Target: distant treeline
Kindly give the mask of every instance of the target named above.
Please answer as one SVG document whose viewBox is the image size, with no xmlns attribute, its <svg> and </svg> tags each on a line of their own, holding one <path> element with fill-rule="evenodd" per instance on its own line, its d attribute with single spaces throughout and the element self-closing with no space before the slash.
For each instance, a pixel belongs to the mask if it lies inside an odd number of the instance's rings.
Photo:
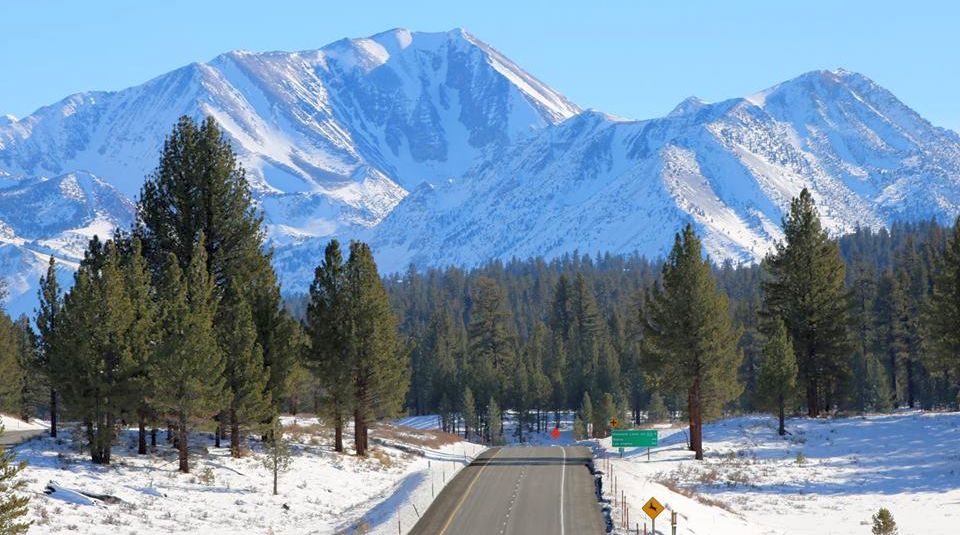
<svg viewBox="0 0 960 535">
<path fill-rule="evenodd" d="M 656 355 L 650 302 L 683 252 L 684 241 L 696 236 L 680 234 L 670 260 L 652 260 L 636 255 L 565 255 L 549 261 L 540 258 L 493 261 L 469 270 L 456 267 L 421 270 L 412 265 L 407 272 L 386 276 L 386 287 L 410 356 L 411 386 L 404 405 L 414 414 L 441 413 L 451 430 L 464 413 L 475 415 L 481 427 L 491 398 L 500 407 L 514 409 L 536 430 L 549 424 L 544 410 L 583 410 L 585 394 L 595 435 L 606 434 L 612 413 L 627 414 L 638 424 L 647 411 L 662 419 L 667 410 L 689 412 L 690 391 L 672 379 L 679 371 L 665 364 L 683 359 L 681 347 L 672 348 L 678 354 Z M 793 363 L 794 387 L 782 400 L 786 412 L 816 415 L 824 411 L 884 411 L 901 405 L 931 409 L 956 405 L 959 353 L 947 350 L 949 327 L 940 324 L 937 315 L 960 307 L 957 299 L 937 290 L 957 268 L 957 254 L 945 254 L 952 229 L 934 222 L 894 223 L 889 230 L 862 229 L 833 241 L 821 228 L 812 198 L 796 198 L 785 225 L 786 239 L 761 265 L 710 264 L 708 273 L 726 299 L 726 312 L 736 339 L 737 358 L 726 358 L 716 351 L 709 356 L 736 370 L 734 375 L 715 374 L 709 379 L 736 383 L 711 387 L 726 394 L 707 402 L 707 415 L 778 408 L 777 393 L 763 387 L 765 351 L 777 334 L 777 322 L 783 322 Z M 295 296 L 287 301 L 294 314 L 302 314 L 305 298 Z M 944 320 L 960 331 L 957 315 Z M 464 406 L 465 391 L 476 406 Z M 766 371 L 776 377 L 769 362 Z"/>
</svg>

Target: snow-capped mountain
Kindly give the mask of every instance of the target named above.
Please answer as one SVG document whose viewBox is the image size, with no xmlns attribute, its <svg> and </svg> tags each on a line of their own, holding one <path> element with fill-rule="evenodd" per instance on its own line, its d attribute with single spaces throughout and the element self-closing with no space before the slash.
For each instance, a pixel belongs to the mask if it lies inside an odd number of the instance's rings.
<svg viewBox="0 0 960 535">
<path fill-rule="evenodd" d="M 87 236 L 130 223 L 134 199 L 146 175 L 155 167 L 162 141 L 180 115 L 215 117 L 232 141 L 263 208 L 284 290 L 304 290 L 329 237 L 368 239 L 384 271 L 402 270 L 406 265 L 474 264 L 490 258 L 602 251 L 665 254 L 675 230 L 691 220 L 704 237 L 708 252 L 717 259 L 757 260 L 780 235 L 779 223 L 788 201 L 804 187 L 812 189 L 828 227 L 838 233 L 861 225 L 880 227 L 895 219 L 952 218 L 960 211 L 960 135 L 933 126 L 885 90 L 861 75 L 840 70 L 811 72 L 750 96 L 712 104 L 690 97 L 663 118 L 635 122 L 581 109 L 467 32 L 420 33 L 397 29 L 363 39 L 343 39 L 315 51 L 257 53 L 229 52 L 203 64 L 192 64 L 126 90 L 76 94 L 23 118 L 0 116 L 0 268 L 26 304 L 49 253 L 69 262 L 77 259 Z"/>
<path fill-rule="evenodd" d="M 749 97 L 708 104 L 691 97 L 664 118 L 631 122 L 589 111 L 517 144 L 504 158 L 485 162 L 460 179 L 414 190 L 378 227 L 374 247 L 385 270 L 401 270 L 405 265 L 472 264 L 494 257 L 554 256 L 577 249 L 583 252 L 640 252 L 653 256 L 667 253 L 675 230 L 691 220 L 704 237 L 706 249 L 715 259 L 758 260 L 781 235 L 779 224 L 790 199 L 806 186 L 814 193 L 827 227 L 839 233 L 861 226 L 880 227 L 896 219 L 950 219 L 960 213 L 960 135 L 934 126 L 863 75 L 840 70 L 811 72 Z"/>
<path fill-rule="evenodd" d="M 0 174 L 8 183 L 83 169 L 107 180 L 131 200 L 138 193 L 145 176 L 155 168 L 162 142 L 180 115 L 215 117 L 232 141 L 265 212 L 271 238 L 276 245 L 294 245 L 305 239 L 355 235 L 379 222 L 416 185 L 462 175 L 477 161 L 498 153 L 537 130 L 575 115 L 581 110 L 488 45 L 460 29 L 442 33 L 421 33 L 395 29 L 368 38 L 340 40 L 319 50 L 269 53 L 229 52 L 203 64 L 191 64 L 137 86 L 114 92 L 78 93 L 19 120 L 7 115 L 0 122 Z"/>
<path fill-rule="evenodd" d="M 0 190 L 0 272 L 4 275 L 12 300 L 7 306 L 9 310 L 17 312 L 30 312 L 35 302 L 37 284 L 46 267 L 50 255 L 55 255 L 66 269 L 73 269 L 82 257 L 89 240 L 95 235 L 107 238 L 116 227 L 129 228 L 134 219 L 135 207 L 131 201 L 113 186 L 87 172 L 75 172 L 48 179 L 24 179 Z"/>
<path fill-rule="evenodd" d="M 79 93 L 20 120 L 8 118 L 0 126 L 0 169 L 12 177 L 54 175 L 80 168 L 106 178 L 130 198 L 137 194 L 145 176 L 155 167 L 162 142 L 180 115 L 215 117 L 229 135 L 263 203 L 272 230 L 280 236 L 327 236 L 345 231 L 341 227 L 372 226 L 388 213 L 413 185 L 463 174 L 478 156 L 495 153 L 534 130 L 577 114 L 578 108 L 522 70 L 493 49 L 460 29 L 444 33 L 415 33 L 393 30 L 364 39 L 342 40 L 315 51 L 263 53 L 229 52 L 205 64 L 192 64 L 123 91 Z"/>
</svg>

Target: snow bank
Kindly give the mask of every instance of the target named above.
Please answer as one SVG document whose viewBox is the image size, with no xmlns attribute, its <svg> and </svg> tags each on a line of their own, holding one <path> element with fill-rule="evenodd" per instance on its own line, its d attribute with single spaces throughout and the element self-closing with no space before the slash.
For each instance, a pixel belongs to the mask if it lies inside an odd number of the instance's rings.
<svg viewBox="0 0 960 535">
<path fill-rule="evenodd" d="M 792 434 L 782 438 L 777 435 L 775 419 L 763 416 L 748 416 L 721 420 L 704 426 L 705 460 L 697 463 L 685 446 L 685 428 L 661 434 L 660 447 L 653 449 L 648 463 L 645 449 L 628 449 L 621 460 L 607 438 L 599 442 L 611 461 L 611 475 L 617 479 L 617 493 L 624 492 L 630 511 L 631 528 L 646 518 L 640 508 L 652 496 L 680 515 L 678 532 L 709 535 L 746 534 L 833 534 L 870 533 L 870 517 L 882 506 L 891 510 L 902 534 L 955 535 L 960 513 L 960 458 L 956 446 L 960 441 L 960 413 L 932 413 L 906 412 L 898 414 L 835 419 L 789 419 L 787 428 Z M 657 529 L 669 533 L 669 512 L 660 516 Z M 620 519 L 620 511 L 615 507 L 615 518 Z"/>
<path fill-rule="evenodd" d="M 43 425 L 43 423 L 32 419 L 31 422 L 27 422 L 8 415 L 0 414 L 0 424 L 2 424 L 6 431 L 27 431 L 48 429 L 50 425 Z"/>
<path fill-rule="evenodd" d="M 271 475 L 263 466 L 263 450 L 254 436 L 246 442 L 252 452 L 242 459 L 231 459 L 228 448 L 214 448 L 211 435 L 199 433 L 191 438 L 191 474 L 178 474 L 176 451 L 166 444 L 161 431 L 157 452 L 143 456 L 136 455 L 136 431 L 124 431 L 113 451 L 111 466 L 95 466 L 73 446 L 70 426 L 64 426 L 59 440 L 46 437 L 23 444 L 16 455 L 30 464 L 24 473 L 31 496 L 30 519 L 35 521 L 30 533 L 58 533 L 67 531 L 84 534 L 151 533 L 188 533 L 225 534 L 246 533 L 323 534 L 360 532 L 390 534 L 397 533 L 397 518 L 406 531 L 448 481 L 484 448 L 441 433 L 379 426 L 371 430 L 371 451 L 367 460 L 331 451 L 332 434 L 314 419 L 285 418 L 287 438 L 291 440 L 291 471 L 280 475 L 279 496 L 272 496 Z M 114 506 L 77 496 L 110 495 L 119 500 Z M 43 490 L 54 480 L 56 492 L 46 495 Z M 349 432 L 344 446 L 353 451 Z"/>
</svg>

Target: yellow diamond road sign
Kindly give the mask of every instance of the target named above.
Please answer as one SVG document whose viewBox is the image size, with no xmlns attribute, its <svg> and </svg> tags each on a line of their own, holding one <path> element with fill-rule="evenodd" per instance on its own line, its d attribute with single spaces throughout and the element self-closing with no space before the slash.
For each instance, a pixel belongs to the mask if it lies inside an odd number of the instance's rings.
<svg viewBox="0 0 960 535">
<path fill-rule="evenodd" d="M 656 498 L 651 497 L 645 504 L 642 508 L 647 514 L 651 519 L 655 519 L 664 509 L 664 508 Z"/>
</svg>

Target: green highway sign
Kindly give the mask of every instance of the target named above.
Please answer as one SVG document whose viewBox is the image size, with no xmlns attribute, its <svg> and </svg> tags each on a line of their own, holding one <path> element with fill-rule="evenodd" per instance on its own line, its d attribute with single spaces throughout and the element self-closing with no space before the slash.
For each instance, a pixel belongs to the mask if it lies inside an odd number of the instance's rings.
<svg viewBox="0 0 960 535">
<path fill-rule="evenodd" d="M 613 430 L 612 439 L 612 447 L 656 447 L 658 444 L 658 432 L 654 429 L 632 429 L 630 430 Z"/>
</svg>

